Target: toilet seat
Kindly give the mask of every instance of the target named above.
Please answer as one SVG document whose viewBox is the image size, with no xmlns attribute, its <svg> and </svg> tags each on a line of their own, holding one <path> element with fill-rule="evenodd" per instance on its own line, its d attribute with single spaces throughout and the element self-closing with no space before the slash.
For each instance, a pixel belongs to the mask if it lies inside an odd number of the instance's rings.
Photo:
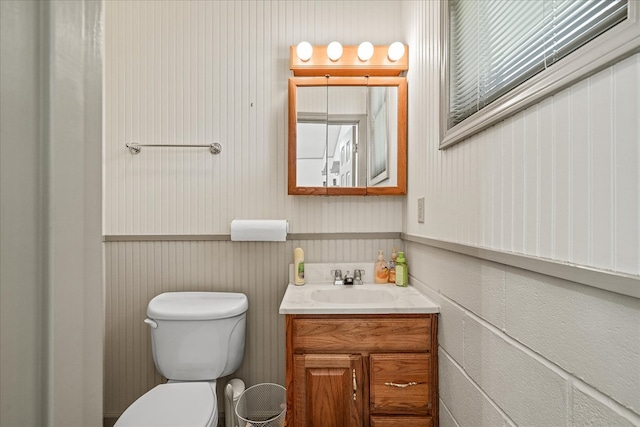
<svg viewBox="0 0 640 427">
<path fill-rule="evenodd" d="M 215 389 L 215 383 L 199 382 L 189 382 L 185 383 L 168 383 L 157 386 L 149 391 L 128 407 L 113 427 L 215 427 L 218 421 L 217 408 L 217 399 Z"/>
</svg>

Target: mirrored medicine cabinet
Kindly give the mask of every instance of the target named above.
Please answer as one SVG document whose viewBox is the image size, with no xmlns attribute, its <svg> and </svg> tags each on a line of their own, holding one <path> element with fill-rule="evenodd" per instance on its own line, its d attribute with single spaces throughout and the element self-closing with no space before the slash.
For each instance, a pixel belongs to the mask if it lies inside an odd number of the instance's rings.
<svg viewBox="0 0 640 427">
<path fill-rule="evenodd" d="M 407 137 L 407 83 L 405 77 L 384 75 L 380 76 L 332 75 L 315 76 L 303 74 L 289 78 L 288 172 L 288 195 L 406 195 Z M 350 70 L 351 75 L 358 72 Z"/>
</svg>

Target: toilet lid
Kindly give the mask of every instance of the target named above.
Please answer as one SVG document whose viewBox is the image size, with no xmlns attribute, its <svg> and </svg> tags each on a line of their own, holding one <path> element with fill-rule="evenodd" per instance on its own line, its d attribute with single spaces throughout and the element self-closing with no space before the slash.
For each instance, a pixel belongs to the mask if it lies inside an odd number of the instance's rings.
<svg viewBox="0 0 640 427">
<path fill-rule="evenodd" d="M 157 320 L 181 320 L 185 321 L 200 320 L 209 320 L 229 318 L 237 316 L 246 312 L 248 308 L 248 300 L 245 294 L 240 293 L 222 292 L 167 292 L 156 296 L 148 303 L 147 310 L 147 316 L 152 319 Z"/>
<path fill-rule="evenodd" d="M 196 382 L 192 383 L 169 383 L 156 386 L 133 403 L 122 415 L 116 423 L 116 427 L 148 427 L 207 427 L 211 425 L 215 414 L 216 396 L 211 384 L 204 382 Z"/>
</svg>

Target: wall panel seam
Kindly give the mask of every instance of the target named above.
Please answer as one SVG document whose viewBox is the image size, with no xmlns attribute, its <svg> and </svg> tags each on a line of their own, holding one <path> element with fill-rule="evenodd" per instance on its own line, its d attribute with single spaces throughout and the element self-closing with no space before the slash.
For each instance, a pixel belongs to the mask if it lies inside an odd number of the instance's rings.
<svg viewBox="0 0 640 427">
<path fill-rule="evenodd" d="M 174 235 L 157 235 L 103 235 L 103 242 L 132 242 L 175 241 L 231 241 L 231 236 L 228 234 L 196 234 Z M 333 233 L 291 233 L 287 235 L 287 241 L 302 240 L 351 240 L 392 239 L 401 239 L 401 232 L 335 232 Z M 270 242 L 274 244 L 279 242 Z"/>
</svg>

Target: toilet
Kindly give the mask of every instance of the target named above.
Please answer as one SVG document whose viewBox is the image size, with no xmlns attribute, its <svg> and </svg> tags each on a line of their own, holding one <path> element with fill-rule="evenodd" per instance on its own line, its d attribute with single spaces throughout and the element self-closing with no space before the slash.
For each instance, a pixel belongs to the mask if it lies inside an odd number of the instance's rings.
<svg viewBox="0 0 640 427">
<path fill-rule="evenodd" d="M 245 341 L 247 298 L 243 293 L 211 292 L 170 292 L 158 295 L 149 302 L 145 321 L 151 328 L 153 358 L 158 372 L 168 379 L 167 383 L 156 386 L 130 405 L 116 422 L 115 427 L 216 427 L 218 422 L 216 380 L 237 370 L 243 360 Z"/>
</svg>

